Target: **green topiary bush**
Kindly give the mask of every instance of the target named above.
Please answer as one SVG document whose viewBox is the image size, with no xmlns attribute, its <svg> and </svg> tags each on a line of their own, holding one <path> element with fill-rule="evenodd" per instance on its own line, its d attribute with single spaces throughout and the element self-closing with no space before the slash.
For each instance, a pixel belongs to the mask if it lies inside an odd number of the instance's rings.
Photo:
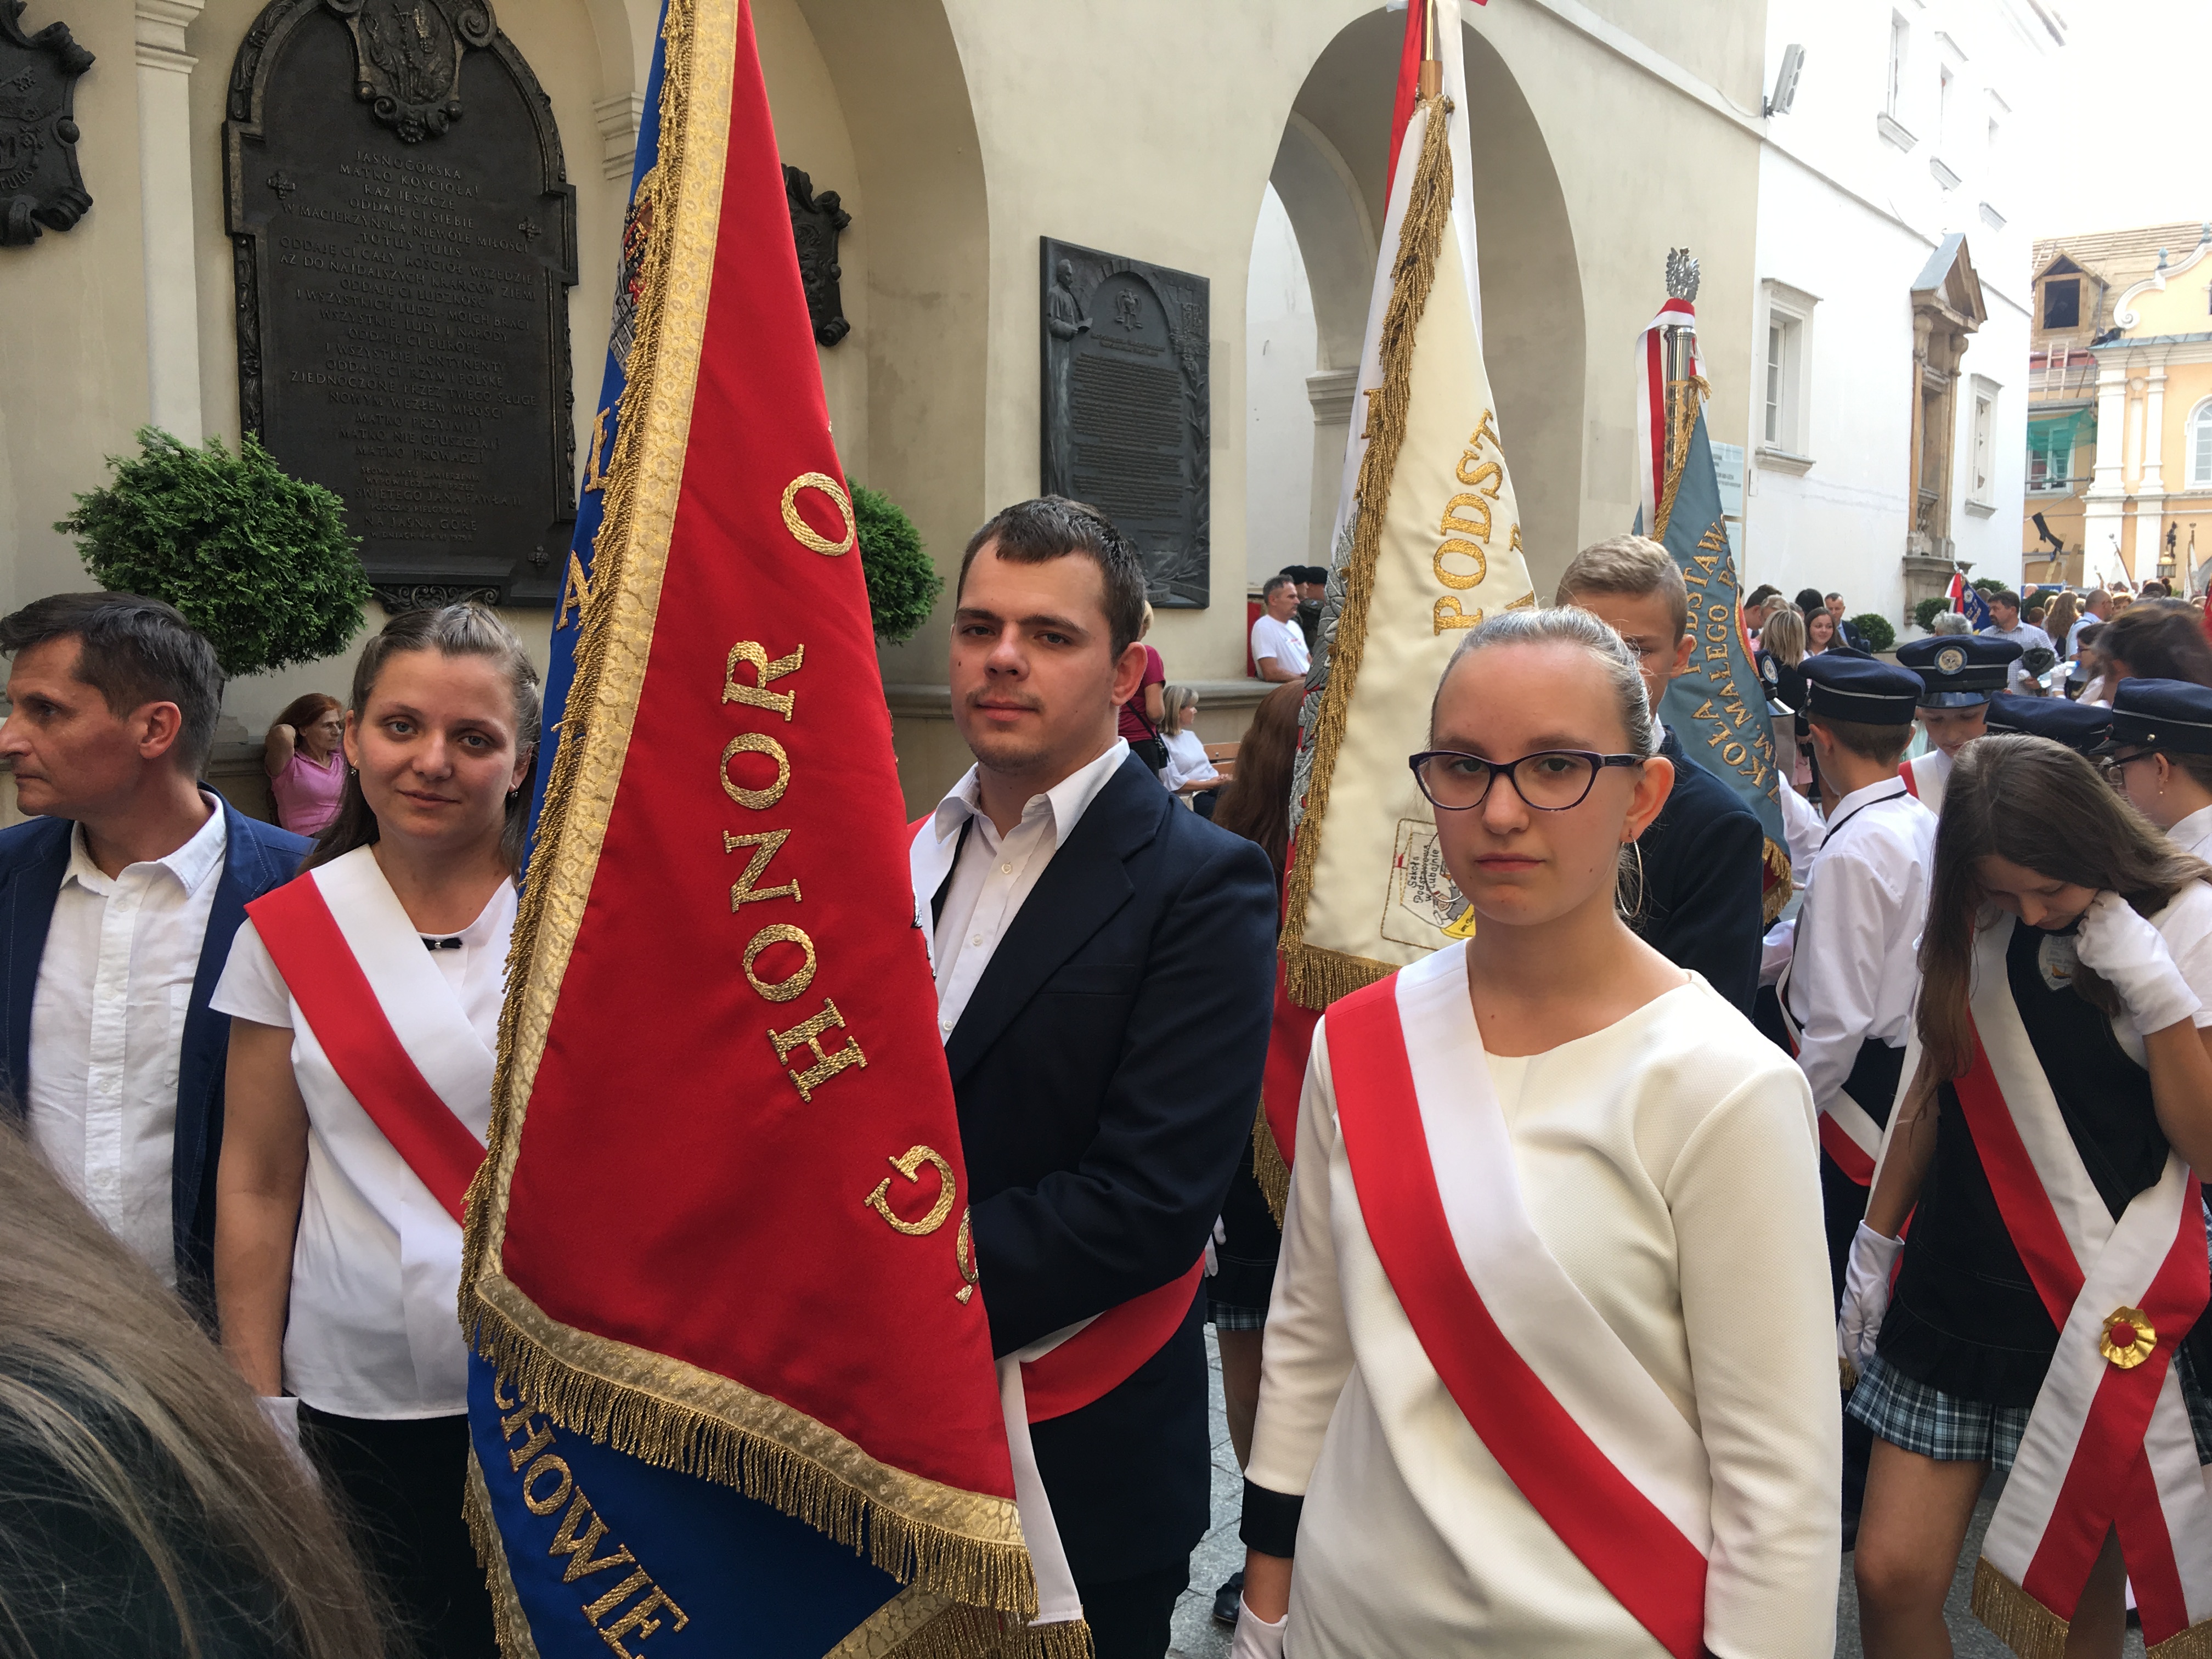
<svg viewBox="0 0 2212 1659">
<path fill-rule="evenodd" d="M 1931 630 L 1934 619 L 1948 609 L 1948 597 L 1940 595 L 1917 601 L 1912 609 L 1912 617 L 1915 625 L 1924 632 Z"/>
<path fill-rule="evenodd" d="M 1991 595 L 2010 590 L 2010 585 L 2002 579 L 1991 577 L 1972 579 L 1971 586 L 1985 595 Z"/>
<path fill-rule="evenodd" d="M 855 483 L 851 488 L 851 497 L 875 635 L 890 643 L 904 642 L 927 620 L 945 585 L 925 551 L 918 531 L 907 514 L 886 495 Z"/>
<path fill-rule="evenodd" d="M 1869 650 L 1877 653 L 1889 650 L 1895 643 L 1895 629 L 1888 620 L 1880 613 L 1868 612 L 1850 618 L 1850 622 L 1865 641 Z"/>
<path fill-rule="evenodd" d="M 319 660 L 340 652 L 360 629 L 370 590 L 336 494 L 286 474 L 251 434 L 234 454 L 216 437 L 198 449 L 155 428 L 136 433 L 143 452 L 136 457 L 109 457 L 114 481 L 104 488 L 76 496 L 77 510 L 53 528 L 76 538 L 87 568 L 101 587 L 165 600 L 210 641 L 225 674 L 234 677 Z"/>
</svg>

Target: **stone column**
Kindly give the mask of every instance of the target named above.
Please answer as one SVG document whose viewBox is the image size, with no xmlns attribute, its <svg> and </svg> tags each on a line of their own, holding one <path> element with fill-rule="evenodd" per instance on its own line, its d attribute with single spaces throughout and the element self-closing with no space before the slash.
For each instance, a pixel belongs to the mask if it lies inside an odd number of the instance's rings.
<svg viewBox="0 0 2212 1659">
<path fill-rule="evenodd" d="M 195 444 L 202 436 L 191 165 L 194 147 L 189 102 L 189 79 L 197 60 L 185 51 L 186 30 L 202 11 L 204 0 L 137 0 L 137 106 L 150 422 Z"/>
<path fill-rule="evenodd" d="M 2118 359 L 2100 362 L 2097 382 L 2097 439 L 2094 475 L 2084 496 L 2083 544 L 2085 580 L 2100 580 L 2124 568 L 2121 549 L 2125 490 L 2124 480 L 2126 412 L 2126 372 Z"/>
<path fill-rule="evenodd" d="M 596 123 L 603 142 L 602 171 L 606 179 L 627 184 L 632 173 L 645 102 L 641 94 L 622 92 L 600 100 L 593 105 Z"/>
<path fill-rule="evenodd" d="M 2163 364 L 2150 367 L 2147 374 L 2138 494 L 2148 496 L 2163 495 L 2164 490 L 2161 469 L 2162 459 L 2163 403 L 2166 372 Z"/>
<path fill-rule="evenodd" d="M 1310 496 L 1309 562 L 1327 567 L 1334 563 L 1331 541 L 1341 487 L 1345 454 L 1355 398 L 1357 368 L 1322 370 L 1307 376 L 1307 386 L 1314 420 L 1313 460 Z"/>
</svg>

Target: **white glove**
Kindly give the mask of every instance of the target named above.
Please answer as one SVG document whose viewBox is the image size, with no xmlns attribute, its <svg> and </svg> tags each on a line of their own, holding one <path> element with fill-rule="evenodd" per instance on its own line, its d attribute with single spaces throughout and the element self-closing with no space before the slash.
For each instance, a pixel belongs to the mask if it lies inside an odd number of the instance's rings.
<svg viewBox="0 0 2212 1659">
<path fill-rule="evenodd" d="M 2110 982 L 2119 994 L 2130 1019 L 2142 1035 L 2160 1030 L 2194 1016 L 2203 1005 L 2174 963 L 2158 929 L 2114 892 L 2100 891 L 2081 917 L 2075 942 L 2077 960 Z"/>
<path fill-rule="evenodd" d="M 1219 1267 L 1217 1246 L 1226 1243 L 1224 1218 L 1218 1217 L 1212 1231 L 1204 1247 L 1205 1277 L 1218 1276 Z"/>
<path fill-rule="evenodd" d="M 1863 1370 L 1875 1351 L 1876 1342 L 1890 1297 L 1891 1273 L 1903 1240 L 1882 1236 L 1862 1221 L 1858 1225 L 1850 1250 L 1838 1319 L 1838 1351 L 1854 1367 Z"/>
<path fill-rule="evenodd" d="M 1282 1659 L 1288 1614 L 1272 1623 L 1261 1620 L 1240 1598 L 1238 1617 L 1231 1650 L 1231 1659 Z"/>
</svg>

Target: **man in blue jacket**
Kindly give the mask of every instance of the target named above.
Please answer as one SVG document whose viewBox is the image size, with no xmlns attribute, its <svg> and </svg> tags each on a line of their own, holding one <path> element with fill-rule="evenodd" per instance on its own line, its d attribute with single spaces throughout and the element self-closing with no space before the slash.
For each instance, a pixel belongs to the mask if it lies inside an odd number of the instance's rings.
<svg viewBox="0 0 2212 1659">
<path fill-rule="evenodd" d="M 198 782 L 216 722 L 223 680 L 212 647 L 167 604 L 120 592 L 52 595 L 0 619 L 0 650 L 13 654 L 0 755 L 13 769 L 18 804 L 32 820 L 0 832 L 1 1106 L 105 1224 L 208 1316 L 228 1020 L 208 1006 L 247 901 L 292 878 L 308 842 L 241 814 Z"/>
<path fill-rule="evenodd" d="M 1675 964 L 1700 973 L 1717 993 L 1749 1016 L 1757 991 L 1764 923 L 1765 834 L 1757 817 L 1730 789 L 1685 752 L 1675 733 L 1663 729 L 1662 753 L 1674 763 L 1676 779 L 1665 806 L 1636 845 L 1635 860 L 1642 874 L 1640 902 L 1632 922 L 1642 938 Z M 1625 535 L 1596 544 L 1577 556 L 1560 579 L 1554 603 L 1583 607 L 1611 625 L 1637 653 L 1656 725 L 1668 684 L 1686 663 L 1692 643 L 1687 629 L 1688 600 L 1680 568 L 1662 545 L 1642 536 Z"/>
</svg>

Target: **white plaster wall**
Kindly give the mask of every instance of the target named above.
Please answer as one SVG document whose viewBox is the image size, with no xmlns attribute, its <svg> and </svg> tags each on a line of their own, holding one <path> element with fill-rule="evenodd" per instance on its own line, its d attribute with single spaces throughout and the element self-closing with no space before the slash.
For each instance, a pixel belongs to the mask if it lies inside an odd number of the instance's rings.
<svg viewBox="0 0 2212 1659">
<path fill-rule="evenodd" d="M 1945 235 L 1963 231 L 1989 313 L 1962 360 L 1953 445 L 1951 539 L 1977 574 L 2016 579 L 2025 470 L 2029 233 L 2033 208 L 2014 159 L 2058 50 L 2018 0 L 1899 0 L 1911 38 L 1896 129 L 1883 134 L 1892 8 L 1875 4 L 1836 6 L 1820 0 L 1769 0 L 1765 46 L 1768 87 L 1789 43 L 1803 45 L 1807 57 L 1792 109 L 1767 120 L 1759 170 L 1757 275 L 1817 295 L 1802 447 L 1816 464 L 1802 477 L 1758 465 L 1766 313 L 1753 305 L 1744 443 L 1755 454 L 1747 501 L 1746 579 L 1795 591 L 1804 585 L 1843 590 L 1853 609 L 1902 617 L 1914 386 L 1910 289 Z M 1970 507 L 1972 385 L 1977 374 L 1998 386 L 1990 512 Z M 1948 121 L 1937 118 L 1942 67 L 1953 74 Z"/>
<path fill-rule="evenodd" d="M 1314 468 L 1313 412 L 1305 382 L 1316 367 L 1316 330 L 1312 296 L 1297 238 L 1281 199 L 1269 185 L 1255 230 L 1247 285 L 1246 468 L 1247 580 L 1257 584 L 1290 562 L 1305 562 L 1309 537 L 1309 507 Z"/>
</svg>

